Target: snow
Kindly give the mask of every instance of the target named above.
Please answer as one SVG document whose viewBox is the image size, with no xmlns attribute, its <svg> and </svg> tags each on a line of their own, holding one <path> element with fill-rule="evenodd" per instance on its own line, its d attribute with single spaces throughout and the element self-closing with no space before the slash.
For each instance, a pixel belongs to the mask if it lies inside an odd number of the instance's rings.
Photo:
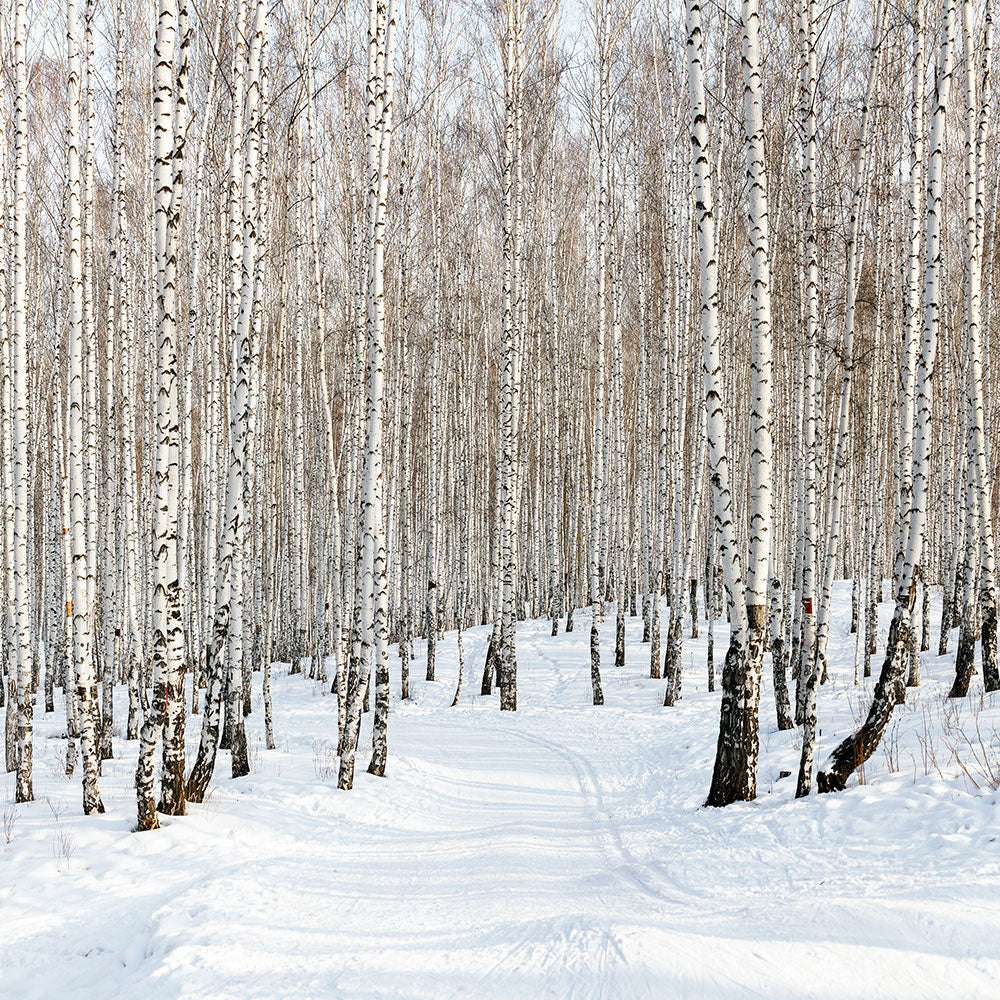
<svg viewBox="0 0 1000 1000">
<path fill-rule="evenodd" d="M 1000 760 L 1000 698 L 983 694 L 979 677 L 966 700 L 946 700 L 954 658 L 923 655 L 923 683 L 897 712 L 890 739 L 844 793 L 794 800 L 798 735 L 776 731 L 768 669 L 762 691 L 759 799 L 720 810 L 704 809 L 717 733 L 719 694 L 705 690 L 706 633 L 685 640 L 683 701 L 673 709 L 662 708 L 663 682 L 650 680 L 639 620 L 628 620 L 628 665 L 614 669 L 611 608 L 603 637 L 605 707 L 589 706 L 589 614 L 577 612 L 575 632 L 553 638 L 545 621 L 522 623 L 518 630 L 519 711 L 504 714 L 477 693 L 489 628 L 466 632 L 467 676 L 460 705 L 450 708 L 458 665 L 454 633 L 438 644 L 437 683 L 424 683 L 421 658 L 413 666 L 414 701 L 402 705 L 394 675 L 388 777 L 370 777 L 364 747 L 353 792 L 337 791 L 334 753 L 335 703 L 324 687 L 276 667 L 273 683 L 277 750 L 263 750 L 260 694 L 248 719 L 252 774 L 232 782 L 227 752 L 220 752 L 216 781 L 206 802 L 150 834 L 133 834 L 135 745 L 117 739 L 101 780 L 106 815 L 83 817 L 79 779 L 62 774 L 63 715 L 36 713 L 35 803 L 13 805 L 13 775 L 3 776 L 4 838 L 0 838 L 0 998 L 400 998 L 541 997 L 996 998 L 1000 969 L 1000 797 L 983 775 Z M 848 585 L 839 585 L 832 625 L 830 682 L 821 689 L 819 762 L 863 712 L 873 679 L 855 689 Z M 718 623 L 715 649 L 720 662 L 727 630 Z M 200 720 L 189 721 L 189 751 L 195 748 Z M 882 605 L 880 626 L 883 639 L 891 608 Z"/>
</svg>

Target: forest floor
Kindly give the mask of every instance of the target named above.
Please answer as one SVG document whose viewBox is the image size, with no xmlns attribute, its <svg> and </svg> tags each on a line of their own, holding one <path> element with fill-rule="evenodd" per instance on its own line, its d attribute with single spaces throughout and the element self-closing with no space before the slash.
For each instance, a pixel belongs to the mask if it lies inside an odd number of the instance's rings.
<svg viewBox="0 0 1000 1000">
<path fill-rule="evenodd" d="M 228 753 L 222 751 L 209 800 L 151 833 L 133 834 L 135 745 L 117 739 L 101 780 L 105 815 L 83 817 L 79 779 L 63 776 L 64 716 L 36 713 L 35 803 L 13 806 L 13 775 L 2 778 L 3 835 L 0 839 L 0 997 L 12 998 L 419 998 L 540 997 L 995 998 L 1000 980 L 1000 794 L 991 788 L 1000 758 L 1000 696 L 983 694 L 979 676 L 968 699 L 946 700 L 954 658 L 923 655 L 924 682 L 898 711 L 883 747 L 843 794 L 793 799 L 800 739 L 775 727 L 769 668 L 762 688 L 759 799 L 720 810 L 705 809 L 718 725 L 719 694 L 707 692 L 705 625 L 698 640 L 684 639 L 683 701 L 673 709 L 662 708 L 663 681 L 651 680 L 640 620 L 628 620 L 627 665 L 612 667 L 613 618 L 604 625 L 604 708 L 589 705 L 589 614 L 577 612 L 575 632 L 552 639 L 546 621 L 518 627 L 518 712 L 502 714 L 478 692 L 488 628 L 466 632 L 467 675 L 459 706 L 451 708 L 458 666 L 454 633 L 440 642 L 436 683 L 415 679 L 413 701 L 398 702 L 398 658 L 394 655 L 389 771 L 383 780 L 367 775 L 368 735 L 352 793 L 336 790 L 335 702 L 323 686 L 276 666 L 273 686 L 276 750 L 264 750 L 258 674 L 248 730 L 252 774 L 230 781 Z M 831 678 L 821 690 L 818 762 L 863 713 L 874 678 L 855 688 L 848 585 L 841 586 L 832 623 Z M 196 746 L 200 720 L 189 720 L 189 752 Z M 884 641 L 891 606 L 881 605 L 880 636 Z M 715 634 L 717 662 L 725 649 L 726 628 Z M 116 716 L 125 714 L 125 691 L 116 693 Z M 933 646 L 937 644 L 938 599 L 933 605 Z M 422 654 L 413 665 L 414 678 L 424 677 Z"/>
</svg>

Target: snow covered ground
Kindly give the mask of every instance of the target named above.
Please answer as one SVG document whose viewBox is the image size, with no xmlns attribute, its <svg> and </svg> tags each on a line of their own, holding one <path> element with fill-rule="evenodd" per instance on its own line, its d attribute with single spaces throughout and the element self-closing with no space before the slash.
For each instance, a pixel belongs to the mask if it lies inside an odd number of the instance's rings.
<svg viewBox="0 0 1000 1000">
<path fill-rule="evenodd" d="M 334 700 L 321 687 L 277 667 L 273 685 L 277 750 L 264 751 L 259 694 L 248 722 L 252 774 L 231 782 L 228 753 L 220 753 L 216 784 L 206 803 L 149 834 L 133 835 L 135 746 L 118 740 L 101 782 L 107 815 L 83 817 L 79 781 L 62 775 L 62 715 L 36 714 L 35 803 L 13 806 L 13 775 L 3 775 L 0 851 L 0 997 L 9 998 L 506 998 L 539 997 L 997 998 L 1000 985 L 1000 797 L 984 774 L 1000 760 L 1000 698 L 984 695 L 978 678 L 968 700 L 945 700 L 954 659 L 924 655 L 924 683 L 899 711 L 883 748 L 844 794 L 793 800 L 799 739 L 776 731 L 768 670 L 762 693 L 759 799 L 722 810 L 702 809 L 714 758 L 719 696 L 705 690 L 705 637 L 685 641 L 683 702 L 662 709 L 662 682 L 650 680 L 639 620 L 629 620 L 628 665 L 612 667 L 612 624 L 604 627 L 604 708 L 589 706 L 588 619 L 579 613 L 575 632 L 552 639 L 546 622 L 525 623 L 518 630 L 519 712 L 501 715 L 494 700 L 477 695 L 488 629 L 466 633 L 469 673 L 459 707 L 450 708 L 458 664 L 454 634 L 439 644 L 438 683 L 414 682 L 415 700 L 400 705 L 394 675 L 388 776 L 369 777 L 365 751 L 353 793 L 336 790 Z M 843 585 L 832 626 L 831 679 L 820 693 L 821 758 L 865 710 L 871 682 L 853 686 L 853 637 L 847 637 L 848 589 Z M 717 629 L 717 659 L 725 648 L 725 628 Z M 883 604 L 879 631 L 884 638 L 890 608 Z M 200 727 L 189 725 L 192 751 Z"/>
</svg>

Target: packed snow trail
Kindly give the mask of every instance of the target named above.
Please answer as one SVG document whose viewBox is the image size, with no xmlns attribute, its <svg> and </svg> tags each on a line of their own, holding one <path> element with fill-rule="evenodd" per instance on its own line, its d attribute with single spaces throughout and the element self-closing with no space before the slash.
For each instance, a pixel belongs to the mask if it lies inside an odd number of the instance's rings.
<svg viewBox="0 0 1000 1000">
<path fill-rule="evenodd" d="M 723 810 L 702 809 L 713 759 L 719 696 L 705 691 L 705 638 L 684 643 L 684 699 L 673 710 L 661 708 L 663 682 L 650 680 L 640 621 L 629 620 L 628 665 L 616 670 L 605 638 L 605 708 L 589 706 L 588 628 L 551 638 L 547 622 L 524 622 L 518 629 L 519 712 L 502 714 L 469 683 L 458 707 L 450 708 L 457 668 L 454 635 L 439 644 L 438 683 L 414 682 L 414 702 L 392 704 L 389 774 L 380 780 L 363 773 L 369 749 L 363 746 L 355 791 L 337 791 L 333 700 L 322 686 L 277 668 L 273 682 L 278 750 L 262 750 L 259 705 L 249 718 L 252 775 L 230 782 L 225 752 L 207 802 L 152 833 L 133 835 L 135 747 L 118 739 L 101 781 L 108 815 L 80 816 L 78 781 L 60 774 L 60 715 L 39 715 L 36 803 L 7 809 L 13 823 L 10 844 L 0 843 L 0 997 L 128 998 L 763 997 L 994 997 L 1000 972 L 1000 838 L 996 792 L 977 793 L 947 769 L 947 733 L 995 731 L 1000 715 L 990 695 L 949 707 L 941 698 L 952 660 L 924 657 L 926 682 L 900 711 L 890 749 L 860 788 L 795 802 L 793 781 L 776 779 L 798 761 L 796 734 L 776 732 L 766 677 L 762 706 L 760 799 Z M 820 695 L 822 753 L 852 723 L 867 689 L 854 690 L 850 641 L 835 615 L 830 655 L 835 677 Z M 466 634 L 467 671 L 480 671 L 489 628 Z M 725 649 L 725 628 L 717 628 L 716 649 Z"/>
</svg>

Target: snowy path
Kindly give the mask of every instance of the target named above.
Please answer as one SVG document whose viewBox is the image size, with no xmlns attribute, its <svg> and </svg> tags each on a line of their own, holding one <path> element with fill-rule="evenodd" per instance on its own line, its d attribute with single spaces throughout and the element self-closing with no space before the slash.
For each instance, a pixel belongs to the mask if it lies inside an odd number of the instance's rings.
<svg viewBox="0 0 1000 1000">
<path fill-rule="evenodd" d="M 605 666 L 606 707 L 588 706 L 587 623 L 579 619 L 575 633 L 552 639 L 544 622 L 519 626 L 519 712 L 502 715 L 477 691 L 486 631 L 467 634 L 468 671 L 461 705 L 450 708 L 456 668 L 453 636 L 442 644 L 436 684 L 415 683 L 415 703 L 395 706 L 390 723 L 390 774 L 382 781 L 361 773 L 353 793 L 338 793 L 329 748 L 332 701 L 319 686 L 279 671 L 275 678 L 276 751 L 263 751 L 256 736 L 261 716 L 250 716 L 252 774 L 237 782 L 221 780 L 205 804 L 149 835 L 131 835 L 133 747 L 120 742 L 102 780 L 107 816 L 79 817 L 78 785 L 59 775 L 60 729 L 39 712 L 37 803 L 17 809 L 10 844 L 0 843 L 0 996 L 80 998 L 621 997 L 995 997 L 1000 973 L 1000 824 L 996 793 L 971 795 L 958 778 L 920 765 L 927 716 L 943 720 L 936 660 L 924 661 L 929 679 L 902 711 L 895 769 L 889 756 L 873 765 L 868 784 L 837 796 L 794 802 L 791 783 L 775 777 L 798 760 L 794 734 L 774 732 L 770 696 L 763 697 L 761 798 L 720 812 L 702 809 L 714 748 L 719 696 L 704 691 L 704 639 L 685 642 L 685 698 L 673 711 L 660 708 L 662 684 L 648 679 L 648 647 L 640 645 L 639 622 L 629 622 L 629 663 L 622 671 Z M 824 693 L 830 730 L 847 727 L 862 696 L 842 680 L 853 668 L 846 643 L 835 651 L 838 676 Z M 960 720 L 1000 726 L 998 707 L 970 699 Z"/>
</svg>

